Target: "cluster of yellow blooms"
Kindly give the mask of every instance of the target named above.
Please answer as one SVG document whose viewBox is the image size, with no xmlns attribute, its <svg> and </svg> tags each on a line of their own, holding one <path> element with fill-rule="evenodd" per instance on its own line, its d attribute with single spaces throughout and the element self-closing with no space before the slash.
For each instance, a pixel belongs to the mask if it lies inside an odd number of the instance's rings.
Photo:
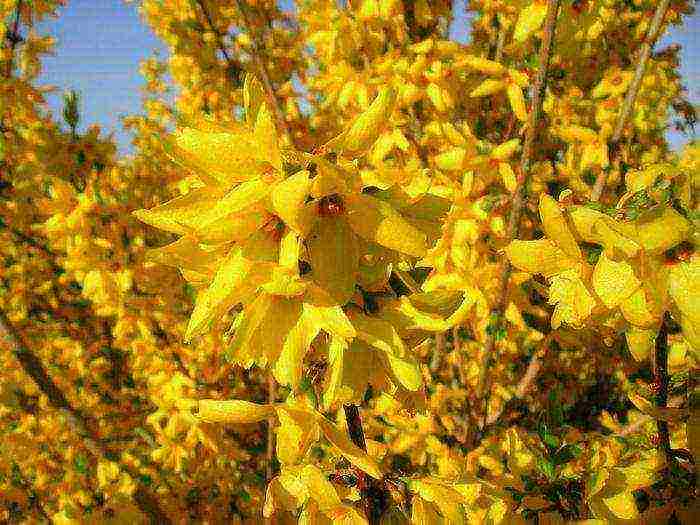
<svg viewBox="0 0 700 525">
<path fill-rule="evenodd" d="M 135 157 L 117 161 L 113 144 L 94 127 L 78 137 L 62 131 L 42 109 L 43 93 L 32 85 L 51 40 L 28 33 L 22 43 L 16 29 L 30 27 L 63 1 L 0 1 L 4 21 L 0 92 L 0 218 L 0 328 L 9 323 L 49 377 L 39 381 L 5 337 L 0 354 L 0 520 L 66 523 L 147 523 L 149 513 L 179 523 L 494 523 L 585 523 L 691 522 L 700 423 L 689 407 L 700 354 L 700 260 L 697 255 L 700 146 L 694 142 L 679 155 L 669 151 L 663 137 L 671 106 L 683 97 L 675 48 L 643 58 L 638 49 L 653 42 L 656 3 L 645 0 L 475 0 L 469 45 L 448 39 L 454 2 L 417 0 L 300 0 L 289 13 L 270 0 L 142 0 L 141 14 L 170 48 L 169 62 L 144 61 L 144 113 L 125 119 L 134 133 Z M 683 0 L 666 9 L 661 28 L 680 21 L 691 9 Z M 74 424 L 79 411 L 95 424 L 86 437 Z M 167 71 L 179 91 L 173 105 L 165 101 Z M 55 384 L 72 408 L 60 407 L 47 383 Z M 629 117 L 620 122 L 630 93 L 636 93 Z M 648 60 L 639 83 L 634 76 L 642 59 Z M 600 200 L 593 187 L 605 181 Z"/>
</svg>

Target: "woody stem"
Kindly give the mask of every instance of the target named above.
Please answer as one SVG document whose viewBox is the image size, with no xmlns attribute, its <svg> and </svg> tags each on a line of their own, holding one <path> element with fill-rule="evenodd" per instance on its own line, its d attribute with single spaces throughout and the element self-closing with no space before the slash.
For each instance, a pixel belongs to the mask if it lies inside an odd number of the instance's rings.
<svg viewBox="0 0 700 525">
<path fill-rule="evenodd" d="M 610 154 L 609 165 L 612 166 L 614 158 L 617 157 L 624 127 L 632 112 L 641 86 L 643 76 L 654 45 L 659 35 L 662 23 L 669 6 L 671 0 L 661 0 L 657 6 L 652 22 L 640 50 L 638 62 L 632 82 L 627 92 L 612 135 L 609 144 Z M 602 170 L 597 177 L 590 198 L 591 202 L 597 202 L 600 198 L 605 186 L 610 168 Z"/>
<path fill-rule="evenodd" d="M 538 70 L 532 92 L 532 100 L 527 125 L 526 134 L 516 188 L 511 201 L 511 210 L 507 230 L 506 242 L 511 241 L 517 237 L 526 200 L 525 194 L 529 179 L 529 166 L 534 144 L 537 134 L 537 128 L 546 86 L 547 75 L 560 0 L 547 0 L 547 11 L 539 55 L 540 66 Z M 488 396 L 483 394 L 488 391 L 487 386 L 488 373 L 495 348 L 496 337 L 506 306 L 508 285 L 512 268 L 508 260 L 503 265 L 498 288 L 497 299 L 493 313 L 495 325 L 488 335 L 481 361 L 479 379 L 476 393 L 479 398 L 484 397 L 484 419 L 487 415 Z"/>
</svg>

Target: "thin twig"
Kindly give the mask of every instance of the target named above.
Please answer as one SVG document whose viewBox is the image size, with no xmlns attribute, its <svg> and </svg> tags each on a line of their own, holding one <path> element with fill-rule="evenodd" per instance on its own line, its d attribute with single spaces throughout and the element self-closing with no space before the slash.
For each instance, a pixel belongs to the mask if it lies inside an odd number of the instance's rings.
<svg viewBox="0 0 700 525">
<path fill-rule="evenodd" d="M 251 40 L 252 51 L 251 55 L 270 102 L 272 104 L 279 130 L 286 136 L 287 140 L 290 144 L 294 144 L 292 138 L 291 134 L 284 115 L 281 104 L 276 95 L 266 63 L 262 56 L 257 35 L 253 30 L 253 28 L 246 5 L 243 0 L 234 0 L 237 9 L 242 16 L 245 28 L 249 35 Z"/>
<path fill-rule="evenodd" d="M 499 28 L 496 43 L 496 47 L 494 60 L 497 62 L 501 62 L 502 61 L 505 43 L 505 39 L 507 34 L 507 29 L 502 27 L 499 23 Z"/>
<path fill-rule="evenodd" d="M 668 337 L 669 325 L 672 321 L 670 317 L 670 313 L 666 312 L 653 348 L 651 357 L 652 367 L 652 373 L 654 378 L 655 402 L 657 408 L 667 408 L 668 396 L 669 377 L 668 370 Z M 658 448 L 669 456 L 671 451 L 670 438 L 668 423 L 665 421 L 658 420 L 657 423 L 659 438 Z"/>
<path fill-rule="evenodd" d="M 440 369 L 442 357 L 444 355 L 446 346 L 445 341 L 445 334 L 441 332 L 435 334 L 435 343 L 429 366 L 430 370 L 433 374 L 437 373 Z"/>
<path fill-rule="evenodd" d="M 96 433 L 95 427 L 83 413 L 71 405 L 69 401 L 48 374 L 40 359 L 23 343 L 21 337 L 14 328 L 4 312 L 0 311 L 0 342 L 4 343 L 12 352 L 20 363 L 23 369 L 48 399 L 51 405 L 61 413 L 69 424 L 80 436 L 83 444 L 97 458 L 116 462 L 120 469 L 125 472 L 138 484 L 133 497 L 140 510 L 151 518 L 154 523 L 163 524 L 168 524 L 172 523 L 168 516 L 160 507 L 157 499 L 151 491 L 138 481 L 140 477 L 136 470 L 118 461 L 119 455 L 107 448 Z"/>
<path fill-rule="evenodd" d="M 634 422 L 620 429 L 615 435 L 618 436 L 627 436 L 633 434 L 642 428 L 647 423 L 653 421 L 652 417 L 646 414 L 641 416 Z M 667 405 L 669 407 L 677 407 L 682 405 L 685 399 L 685 396 L 674 396 L 668 400 Z"/>
<path fill-rule="evenodd" d="M 274 426 L 275 418 L 269 418 L 267 422 L 267 439 L 266 462 L 266 479 L 268 483 L 273 480 L 274 472 L 275 444 Z M 276 383 L 272 373 L 268 373 L 268 403 L 272 406 L 276 400 Z"/>
<path fill-rule="evenodd" d="M 534 143 L 537 133 L 538 122 L 545 90 L 547 75 L 560 0 L 548 0 L 546 18 L 539 56 L 540 67 L 537 73 L 529 115 L 516 189 L 512 198 L 511 210 L 506 237 L 507 241 L 511 241 L 517 237 L 526 199 L 525 194 L 529 179 L 529 166 Z M 486 389 L 489 366 L 495 346 L 495 338 L 498 325 L 488 335 L 480 365 L 479 379 L 477 389 L 477 396 L 482 397 Z M 512 267 L 507 259 L 504 263 L 499 283 L 497 301 L 493 312 L 499 326 L 506 306 L 508 286 Z M 484 418 L 488 411 L 484 408 Z"/>
<path fill-rule="evenodd" d="M 542 342 L 538 350 L 534 352 L 530 359 L 528 366 L 524 374 L 516 386 L 512 400 L 522 399 L 528 392 L 536 379 L 542 367 L 542 362 L 548 350 L 551 337 L 547 336 Z M 492 414 L 486 417 L 484 428 L 497 424 L 506 409 L 507 402 L 501 408 Z"/>
<path fill-rule="evenodd" d="M 632 112 L 641 86 L 644 73 L 654 45 L 659 36 L 662 23 L 671 0 L 661 0 L 657 6 L 653 19 L 641 48 L 635 74 L 627 93 L 609 144 L 610 155 L 609 166 L 613 165 L 614 159 L 618 154 L 621 139 L 624 127 Z M 596 179 L 590 198 L 591 202 L 597 202 L 600 198 L 605 187 L 610 168 L 601 170 Z"/>
<path fill-rule="evenodd" d="M 22 40 L 19 34 L 19 28 L 21 11 L 23 3 L 23 0 L 17 0 L 14 16 L 15 14 L 12 30 L 6 36 L 10 44 L 9 48 L 10 50 L 10 55 L 8 59 L 7 66 L 5 73 L 5 76 L 8 80 L 11 76 L 14 63 L 14 53 L 17 46 Z"/>
<path fill-rule="evenodd" d="M 378 525 L 380 521 L 389 497 L 385 488 L 382 482 L 368 477 L 360 470 L 356 469 L 358 477 L 362 480 L 360 484 L 361 490 L 362 502 L 369 525 Z M 352 404 L 345 404 L 344 409 L 349 435 L 352 442 L 363 451 L 367 452 L 367 446 L 361 418 L 358 405 Z"/>
</svg>

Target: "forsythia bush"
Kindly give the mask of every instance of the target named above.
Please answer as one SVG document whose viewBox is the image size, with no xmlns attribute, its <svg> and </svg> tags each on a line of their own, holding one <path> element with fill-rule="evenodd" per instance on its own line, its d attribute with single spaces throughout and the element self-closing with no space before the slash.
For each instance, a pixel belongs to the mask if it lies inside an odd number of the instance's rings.
<svg viewBox="0 0 700 525">
<path fill-rule="evenodd" d="M 44 110 L 44 90 L 34 83 L 53 42 L 33 29 L 38 21 L 56 12 L 63 0 L 4 0 L 0 70 L 0 279 L 0 523 L 291 523 L 322 524 L 695 523 L 700 429 L 696 372 L 700 364 L 700 146 L 694 141 L 678 154 L 663 139 L 674 108 L 691 128 L 694 120 L 679 77 L 678 47 L 653 50 L 659 35 L 694 10 L 689 0 L 475 0 L 468 3 L 419 0 L 299 0 L 143 0 L 137 4 L 145 20 L 171 50 L 166 62 L 156 56 L 143 63 L 143 112 L 123 120 L 133 134 L 134 155 L 118 160 L 114 144 L 94 126 L 78 135 L 76 95 L 66 96 L 67 132 Z M 470 42 L 464 45 L 448 37 L 457 9 L 469 8 Z"/>
</svg>

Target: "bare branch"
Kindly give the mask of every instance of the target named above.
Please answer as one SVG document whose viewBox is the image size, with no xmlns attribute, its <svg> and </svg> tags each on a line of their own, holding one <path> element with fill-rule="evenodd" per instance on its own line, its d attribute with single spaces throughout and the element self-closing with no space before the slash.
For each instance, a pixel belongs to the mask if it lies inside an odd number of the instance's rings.
<svg viewBox="0 0 700 525">
<path fill-rule="evenodd" d="M 610 166 L 613 165 L 614 158 L 618 155 L 621 138 L 624 127 L 633 110 L 636 99 L 639 92 L 646 67 L 654 45 L 659 35 L 662 23 L 671 0 L 661 0 L 656 9 L 653 19 L 641 48 L 635 74 L 628 90 L 612 136 L 609 144 L 610 154 Z M 590 198 L 591 202 L 598 202 L 605 187 L 610 167 L 600 172 L 596 179 Z"/>
<path fill-rule="evenodd" d="M 252 57 L 259 76 L 266 91 L 269 100 L 273 107 L 275 114 L 278 128 L 286 137 L 289 143 L 294 144 L 288 127 L 281 104 L 276 95 L 266 63 L 263 58 L 258 39 L 258 35 L 254 32 L 248 11 L 248 7 L 243 0 L 233 0 L 243 19 L 245 28 L 250 36 L 252 48 Z"/>
<path fill-rule="evenodd" d="M 656 337 L 655 345 L 652 351 L 651 359 L 652 363 L 652 371 L 654 379 L 655 403 L 658 408 L 666 408 L 668 401 L 669 376 L 668 371 L 668 337 L 669 325 L 672 321 L 670 317 L 670 313 L 666 312 L 659 332 Z M 658 448 L 670 457 L 671 448 L 669 427 L 666 421 L 658 420 L 657 423 L 659 438 Z"/>
<path fill-rule="evenodd" d="M 22 40 L 19 31 L 20 18 L 23 0 L 17 0 L 15 9 L 13 26 L 11 30 L 7 32 L 6 37 L 9 44 L 10 54 L 8 59 L 5 74 L 5 76 L 8 80 L 11 76 L 14 63 L 14 53 L 17 46 Z"/>
<path fill-rule="evenodd" d="M 513 399 L 521 399 L 527 394 L 538 375 L 542 367 L 542 362 L 548 350 L 551 338 L 551 334 L 542 341 L 542 343 L 539 348 L 531 357 L 527 369 L 516 387 Z M 501 408 L 492 414 L 486 417 L 484 428 L 494 425 L 499 421 L 505 410 L 507 404 L 504 404 Z"/>
<path fill-rule="evenodd" d="M 511 241 L 517 237 L 525 203 L 525 193 L 529 178 L 529 168 L 533 147 L 537 134 L 537 127 L 544 95 L 553 39 L 554 35 L 560 0 L 547 0 L 547 12 L 539 56 L 540 65 L 535 81 L 531 105 L 516 188 L 512 198 L 510 215 L 507 230 L 507 241 Z M 495 347 L 496 329 L 488 335 L 480 365 L 480 372 L 477 390 L 477 396 L 482 397 L 486 389 L 490 361 Z M 500 325 L 506 305 L 508 287 L 512 269 L 510 263 L 506 260 L 503 265 L 498 291 L 497 300 L 493 313 L 496 319 L 496 323 Z"/>
<path fill-rule="evenodd" d="M 140 477 L 136 470 L 118 461 L 118 454 L 107 448 L 96 433 L 95 427 L 83 413 L 71 405 L 69 401 L 48 374 L 40 359 L 24 344 L 4 312 L 0 311 L 0 342 L 6 345 L 12 352 L 20 363 L 24 371 L 47 397 L 51 405 L 63 415 L 69 424 L 80 436 L 84 445 L 96 458 L 108 460 L 117 462 L 120 469 L 128 474 L 137 484 L 137 488 L 134 494 L 134 499 L 140 510 L 160 524 L 168 524 L 172 523 L 168 516 L 160 507 L 157 499 L 151 491 L 138 481 Z"/>
<path fill-rule="evenodd" d="M 641 429 L 646 423 L 653 421 L 652 417 L 648 415 L 643 415 L 634 422 L 619 430 L 615 435 L 620 436 L 626 436 L 634 433 Z M 668 400 L 667 406 L 672 407 L 677 407 L 683 404 L 684 400 L 685 400 L 684 396 L 675 396 Z"/>
</svg>

